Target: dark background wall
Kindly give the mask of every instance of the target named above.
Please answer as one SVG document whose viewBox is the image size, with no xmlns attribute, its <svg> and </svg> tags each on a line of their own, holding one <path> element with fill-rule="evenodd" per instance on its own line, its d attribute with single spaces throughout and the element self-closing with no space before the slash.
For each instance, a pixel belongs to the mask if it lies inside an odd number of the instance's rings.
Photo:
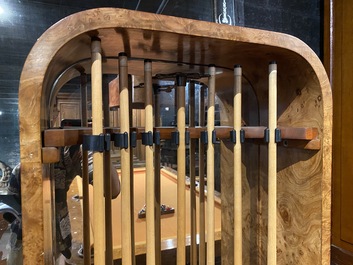
<svg viewBox="0 0 353 265">
<path fill-rule="evenodd" d="M 0 0 L 0 140 L 0 160 L 13 167 L 19 160 L 18 106 L 18 89 L 21 70 L 27 55 L 38 37 L 49 27 L 61 19 L 73 13 L 87 9 L 101 7 L 117 7 L 195 19 L 199 20 L 212 21 L 219 20 L 221 23 L 224 4 L 223 0 L 122 0 L 102 0 L 98 1 L 92 0 L 77 1 L 67 0 Z M 272 30 L 287 33 L 298 37 L 308 44 L 317 54 L 321 57 L 321 40 L 322 36 L 321 21 L 322 0 L 225 0 L 226 14 L 233 24 L 249 27 Z"/>
</svg>

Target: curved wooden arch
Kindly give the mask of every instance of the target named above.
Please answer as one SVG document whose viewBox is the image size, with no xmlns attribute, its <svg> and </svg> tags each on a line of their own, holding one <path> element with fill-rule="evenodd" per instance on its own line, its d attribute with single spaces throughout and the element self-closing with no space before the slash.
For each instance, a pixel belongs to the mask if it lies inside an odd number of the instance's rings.
<svg viewBox="0 0 353 265">
<path fill-rule="evenodd" d="M 43 264 L 45 259 L 43 253 L 47 252 L 44 238 L 46 217 L 43 212 L 43 187 L 49 179 L 46 175 L 48 167 L 42 163 L 42 131 L 48 128 L 49 98 L 54 81 L 67 67 L 85 58 L 90 58 L 90 43 L 93 36 L 101 38 L 103 56 L 117 56 L 119 52 L 126 52 L 129 57 L 154 59 L 153 73 L 188 72 L 205 72 L 208 64 L 214 64 L 224 71 L 217 76 L 217 89 L 223 90 L 233 89 L 223 81 L 227 75 L 232 75 L 233 64 L 241 64 L 244 72 L 261 98 L 261 92 L 266 90 L 266 74 L 268 62 L 276 59 L 279 66 L 279 71 L 288 75 L 286 78 L 279 76 L 279 89 L 286 92 L 280 93 L 284 103 L 279 106 L 279 125 L 314 126 L 320 128 L 321 149 L 317 155 L 321 162 L 318 175 L 320 179 L 321 229 L 321 251 L 319 255 L 322 264 L 329 264 L 330 246 L 331 169 L 331 142 L 332 104 L 330 84 L 325 71 L 319 59 L 309 47 L 301 41 L 289 35 L 260 30 L 225 25 L 113 8 L 100 8 L 80 12 L 67 17 L 55 24 L 42 35 L 33 47 L 25 62 L 21 76 L 19 93 L 20 135 L 20 153 L 22 168 L 23 240 L 24 264 Z M 319 107 L 307 106 L 296 115 L 290 100 L 297 94 L 307 90 L 312 91 L 319 99 Z M 130 74 L 143 75 L 143 64 L 138 60 L 130 60 L 129 65 Z M 117 63 L 113 60 L 107 60 L 103 66 L 103 73 L 117 73 Z M 310 108 L 316 108 L 318 115 L 310 115 Z M 265 108 L 265 102 L 260 103 L 260 111 Z M 264 123 L 266 115 L 260 118 L 260 123 Z M 163 61 L 177 62 L 180 64 L 170 64 Z M 89 65 L 83 66 L 89 74 Z"/>
</svg>

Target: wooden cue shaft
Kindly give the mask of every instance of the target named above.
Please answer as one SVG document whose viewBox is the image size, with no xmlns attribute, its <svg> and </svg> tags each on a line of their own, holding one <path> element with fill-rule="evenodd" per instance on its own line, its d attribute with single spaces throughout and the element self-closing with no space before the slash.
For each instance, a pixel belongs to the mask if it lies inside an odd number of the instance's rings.
<svg viewBox="0 0 353 265">
<path fill-rule="evenodd" d="M 215 250 L 214 221 L 214 189 L 215 185 L 214 180 L 214 146 L 212 142 L 212 133 L 214 129 L 215 102 L 215 66 L 211 65 L 209 68 L 209 75 L 210 73 L 209 82 L 208 101 L 207 124 L 208 143 L 207 146 L 207 264 L 214 264 L 215 260 Z"/>
<path fill-rule="evenodd" d="M 105 264 L 105 229 L 104 194 L 104 181 L 103 176 L 104 172 L 103 163 L 104 162 L 103 153 L 97 152 L 93 152 L 93 162 L 94 190 L 93 194 L 94 216 L 94 244 L 95 248 L 94 253 L 94 264 Z M 92 39 L 92 66 L 91 70 L 92 86 L 92 107 L 92 135 L 98 135 L 103 133 L 103 123 L 102 100 L 102 67 L 101 44 L 100 40 L 97 38 Z"/>
<path fill-rule="evenodd" d="M 110 172 L 111 168 L 111 160 L 110 151 L 104 151 L 104 183 L 105 205 L 105 224 L 106 236 L 105 234 L 106 242 L 106 265 L 112 265 L 113 261 L 113 242 L 112 219 L 112 190 L 111 181 L 112 181 Z M 107 78 L 103 78 L 103 106 L 109 106 L 109 83 L 107 82 Z M 103 109 L 103 117 L 104 115 L 103 123 L 105 127 L 109 127 L 110 123 L 109 108 L 107 107 Z"/>
<path fill-rule="evenodd" d="M 130 147 L 126 148 L 121 148 L 120 153 L 121 151 L 121 204 L 125 206 L 121 210 L 121 221 L 122 225 L 121 229 L 122 247 L 122 264 L 132 265 L 133 261 L 132 254 L 133 253 L 132 246 L 132 236 L 131 232 L 132 227 L 131 222 L 132 217 L 131 215 L 131 211 L 130 168 Z M 119 53 L 119 77 L 120 99 L 120 132 L 125 134 L 125 132 L 129 133 L 130 122 L 129 111 L 129 97 L 128 84 L 127 55 L 124 53 Z"/>
<path fill-rule="evenodd" d="M 200 236 L 199 234 L 200 239 L 199 244 L 199 265 L 205 265 L 206 250 L 205 237 L 206 226 L 205 223 L 205 180 L 204 159 L 205 147 L 203 143 L 202 143 L 200 138 L 199 143 L 199 205 L 199 226 Z M 200 95 L 199 118 L 199 122 L 200 126 L 205 126 L 205 85 L 202 85 L 200 91 Z"/>
<path fill-rule="evenodd" d="M 145 145 L 146 159 L 146 223 L 146 240 L 147 250 L 146 254 L 147 260 L 147 265 L 156 265 L 155 252 L 155 227 L 154 223 L 155 219 L 154 196 L 155 191 L 154 186 L 155 182 L 154 177 L 154 170 L 153 157 L 154 153 L 153 146 Z M 145 60 L 144 68 L 145 100 L 145 132 L 153 132 L 153 115 L 152 94 L 153 90 L 152 85 L 152 62 L 149 60 Z"/>
<path fill-rule="evenodd" d="M 135 252 L 135 236 L 134 217 L 133 219 L 134 213 L 134 164 L 133 166 L 134 156 L 133 149 L 131 149 L 130 152 L 130 202 L 131 208 L 130 206 L 131 220 L 131 247 L 132 265 L 136 265 Z M 128 74 L 128 80 L 129 102 L 129 110 L 130 128 L 133 124 L 133 112 L 132 108 L 133 96 L 133 79 L 132 75 Z"/>
<path fill-rule="evenodd" d="M 179 144 L 177 148 L 177 164 L 178 162 L 177 171 L 177 205 L 178 209 L 177 214 L 177 265 L 185 265 L 186 259 L 186 242 L 185 238 L 186 234 L 186 202 L 185 195 L 186 197 L 185 186 L 185 177 L 186 173 L 185 164 L 186 160 L 185 139 L 185 94 L 186 78 L 182 76 L 177 76 L 177 86 L 176 90 L 177 98 L 177 129 L 179 133 Z"/>
<path fill-rule="evenodd" d="M 160 220 L 161 214 L 160 208 L 161 202 L 161 193 L 160 172 L 161 152 L 160 145 L 155 145 L 154 167 L 155 169 L 155 235 L 155 241 L 156 261 L 156 265 L 161 265 L 161 218 Z M 154 120 L 155 118 L 155 126 L 157 127 L 161 126 L 160 117 L 160 92 L 155 90 L 155 105 L 154 109 L 155 113 Z"/>
<path fill-rule="evenodd" d="M 190 247 L 190 264 L 197 264 L 197 257 L 196 226 L 196 196 L 195 173 L 195 158 L 196 144 L 195 139 L 190 139 L 189 154 L 189 161 L 190 183 L 190 221 L 191 227 L 190 236 L 191 240 Z M 190 80 L 189 85 L 189 127 L 195 127 L 195 82 Z"/>
<path fill-rule="evenodd" d="M 241 90 L 242 68 L 239 66 L 235 66 L 234 71 L 234 91 L 233 106 L 234 114 L 233 112 L 234 122 L 234 129 L 236 133 L 236 142 L 233 149 L 234 155 L 234 264 L 242 264 L 242 170 L 241 141 L 240 130 L 241 132 L 241 98 L 242 100 Z"/>
<path fill-rule="evenodd" d="M 277 257 L 276 253 L 277 215 L 277 149 L 277 145 L 275 139 L 275 130 L 277 126 L 277 65 L 274 61 L 269 64 L 269 130 L 270 134 L 268 148 L 268 238 L 267 261 L 267 265 L 275 265 Z"/>
<path fill-rule="evenodd" d="M 83 242 L 84 264 L 90 264 L 91 260 L 91 254 L 90 235 L 91 229 L 89 202 L 89 185 L 88 162 L 88 151 L 82 151 L 82 187 L 83 201 L 82 205 L 83 219 Z M 81 76 L 81 81 L 80 88 L 81 94 L 81 114 L 82 112 L 81 120 L 81 124 L 84 128 L 88 126 L 87 113 L 87 76 L 84 72 Z"/>
</svg>

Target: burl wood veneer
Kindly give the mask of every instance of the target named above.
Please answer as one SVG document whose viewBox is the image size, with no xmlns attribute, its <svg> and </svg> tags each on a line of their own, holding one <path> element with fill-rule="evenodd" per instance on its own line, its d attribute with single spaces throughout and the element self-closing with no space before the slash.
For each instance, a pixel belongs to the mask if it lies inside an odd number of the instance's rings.
<svg viewBox="0 0 353 265">
<path fill-rule="evenodd" d="M 50 206 L 50 179 L 48 175 L 49 164 L 42 164 L 42 132 L 49 128 L 50 110 L 57 92 L 64 83 L 83 72 L 90 74 L 90 51 L 91 37 L 96 36 L 101 39 L 104 60 L 103 73 L 117 73 L 117 56 L 119 52 L 126 52 L 129 58 L 129 73 L 138 76 L 143 76 L 143 58 L 152 59 L 153 74 L 180 72 L 207 73 L 208 65 L 215 64 L 219 73 L 216 82 L 217 101 L 221 106 L 222 125 L 232 125 L 232 71 L 235 63 L 243 66 L 243 119 L 247 126 L 267 126 L 267 94 L 268 62 L 275 60 L 278 64 L 278 125 L 285 127 L 317 127 L 319 148 L 308 150 L 301 147 L 292 149 L 290 145 L 278 147 L 277 259 L 279 264 L 329 264 L 330 258 L 331 163 L 331 122 L 332 108 L 330 84 L 320 60 L 308 46 L 292 36 L 266 31 L 118 9 L 103 8 L 85 11 L 70 16 L 60 21 L 47 30 L 37 41 L 27 58 L 21 76 L 19 93 L 20 137 L 22 172 L 23 242 L 24 264 L 49 264 L 51 259 L 51 220 L 46 209 Z M 267 147 L 263 144 L 246 142 L 243 147 L 243 264 L 266 264 L 267 216 Z M 221 146 L 222 201 L 222 244 L 223 264 L 232 264 L 232 166 L 232 148 L 228 141 L 222 141 Z"/>
</svg>

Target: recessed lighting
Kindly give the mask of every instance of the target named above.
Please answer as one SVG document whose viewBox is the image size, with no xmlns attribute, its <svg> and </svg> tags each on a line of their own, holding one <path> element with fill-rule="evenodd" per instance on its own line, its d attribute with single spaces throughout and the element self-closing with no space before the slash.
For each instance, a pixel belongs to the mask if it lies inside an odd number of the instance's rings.
<svg viewBox="0 0 353 265">
<path fill-rule="evenodd" d="M 0 117 L 3 113 L 2 110 L 1 112 L 0 110 Z"/>
</svg>

